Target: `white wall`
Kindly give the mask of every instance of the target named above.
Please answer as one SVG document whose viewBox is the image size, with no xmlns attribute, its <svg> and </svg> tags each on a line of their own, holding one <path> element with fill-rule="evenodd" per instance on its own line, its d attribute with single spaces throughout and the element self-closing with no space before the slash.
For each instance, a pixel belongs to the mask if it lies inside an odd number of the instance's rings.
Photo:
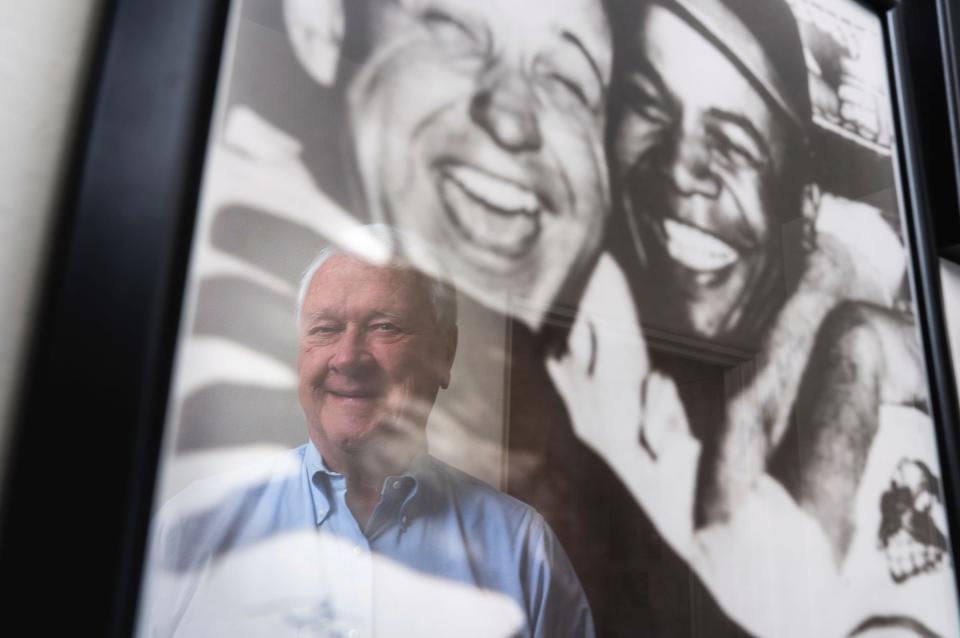
<svg viewBox="0 0 960 638">
<path fill-rule="evenodd" d="M 0 481 L 5 474 L 6 450 L 27 347 L 30 341 L 39 284 L 46 258 L 50 231 L 61 202 L 60 197 L 68 156 L 76 129 L 79 102 L 86 80 L 92 46 L 100 15 L 101 0 L 31 0 L 27 2 L 6 2 L 0 12 L 0 140 L 0 240 L 4 249 L 0 250 Z"/>
</svg>

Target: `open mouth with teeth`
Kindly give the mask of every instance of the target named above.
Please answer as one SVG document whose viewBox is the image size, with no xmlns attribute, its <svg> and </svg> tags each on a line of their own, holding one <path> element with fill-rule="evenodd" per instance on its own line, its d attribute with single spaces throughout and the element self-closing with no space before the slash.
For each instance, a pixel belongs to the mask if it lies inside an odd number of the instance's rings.
<svg viewBox="0 0 960 638">
<path fill-rule="evenodd" d="M 663 239 L 666 250 L 672 260 L 690 270 L 700 273 L 710 274 L 719 273 L 736 263 L 740 256 L 739 251 L 715 236 L 691 225 L 667 217 L 662 223 Z"/>
<path fill-rule="evenodd" d="M 540 218 L 545 209 L 534 191 L 517 183 L 462 164 L 448 164 L 441 167 L 439 174 L 439 194 L 447 213 L 460 233 L 470 242 L 488 251 L 510 258 L 516 258 L 524 255 L 540 233 Z"/>
<path fill-rule="evenodd" d="M 379 398 L 379 394 L 372 392 L 362 392 L 358 391 L 350 392 L 337 391 L 327 390 L 328 394 L 343 399 L 351 399 L 362 400 Z"/>
<path fill-rule="evenodd" d="M 322 390 L 328 395 L 340 400 L 351 401 L 358 401 L 376 400 L 382 397 L 383 393 L 381 388 L 376 387 L 360 386 L 356 387 L 334 386 L 322 386 Z"/>
</svg>

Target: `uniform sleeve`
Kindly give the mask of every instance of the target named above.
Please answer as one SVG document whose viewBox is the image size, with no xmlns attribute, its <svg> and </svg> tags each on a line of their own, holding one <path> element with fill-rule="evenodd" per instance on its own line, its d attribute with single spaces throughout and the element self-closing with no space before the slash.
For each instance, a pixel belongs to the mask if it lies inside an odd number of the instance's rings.
<svg viewBox="0 0 960 638">
<path fill-rule="evenodd" d="M 539 514 L 533 513 L 528 533 L 528 563 L 527 570 L 528 612 L 530 635 L 535 638 L 592 638 L 596 635 L 589 605 L 581 585 L 566 554 L 554 533 Z"/>
</svg>

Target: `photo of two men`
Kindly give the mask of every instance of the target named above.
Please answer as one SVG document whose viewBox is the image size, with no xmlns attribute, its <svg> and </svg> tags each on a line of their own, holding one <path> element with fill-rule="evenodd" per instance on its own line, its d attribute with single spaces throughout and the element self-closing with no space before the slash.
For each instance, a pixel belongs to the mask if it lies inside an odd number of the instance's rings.
<svg viewBox="0 0 960 638">
<path fill-rule="evenodd" d="M 960 628 L 927 382 L 907 272 L 881 23 L 875 14 L 848 0 L 554 0 L 526 4 L 501 0 L 245 0 L 234 7 L 204 178 L 174 383 L 140 624 L 149 635 L 495 636 L 668 636 L 955 635 Z"/>
</svg>

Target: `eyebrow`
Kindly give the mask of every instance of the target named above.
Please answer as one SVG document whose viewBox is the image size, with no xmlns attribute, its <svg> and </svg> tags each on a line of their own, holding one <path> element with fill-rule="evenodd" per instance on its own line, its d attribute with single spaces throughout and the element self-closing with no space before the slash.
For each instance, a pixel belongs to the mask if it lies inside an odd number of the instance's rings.
<svg viewBox="0 0 960 638">
<path fill-rule="evenodd" d="M 324 320 L 339 320 L 339 317 L 330 312 L 326 311 L 315 311 L 317 312 L 307 313 L 304 318 L 305 322 L 312 322 Z"/>
<path fill-rule="evenodd" d="M 377 311 L 372 313 L 367 317 L 367 321 L 371 321 L 379 319 L 388 319 L 397 322 L 402 322 L 405 320 L 405 316 L 399 313 L 388 311 Z"/>
<path fill-rule="evenodd" d="M 607 86 L 602 73 L 594 57 L 580 39 L 573 33 L 565 29 L 561 31 L 561 39 L 573 45 L 582 52 L 591 68 L 596 76 L 604 92 L 606 92 Z"/>
<path fill-rule="evenodd" d="M 387 310 L 378 310 L 372 312 L 365 316 L 364 321 L 369 321 L 384 318 L 394 321 L 402 321 L 406 318 L 403 314 Z M 323 321 L 327 320 L 340 321 L 342 320 L 341 316 L 335 312 L 321 310 L 306 315 L 305 320 L 309 322 Z"/>
<path fill-rule="evenodd" d="M 717 109 L 710 109 L 709 114 L 714 119 L 736 125 L 744 130 L 757 146 L 766 161 L 770 161 L 772 158 L 770 147 L 766 140 L 758 131 L 750 120 L 741 115 Z"/>
</svg>

